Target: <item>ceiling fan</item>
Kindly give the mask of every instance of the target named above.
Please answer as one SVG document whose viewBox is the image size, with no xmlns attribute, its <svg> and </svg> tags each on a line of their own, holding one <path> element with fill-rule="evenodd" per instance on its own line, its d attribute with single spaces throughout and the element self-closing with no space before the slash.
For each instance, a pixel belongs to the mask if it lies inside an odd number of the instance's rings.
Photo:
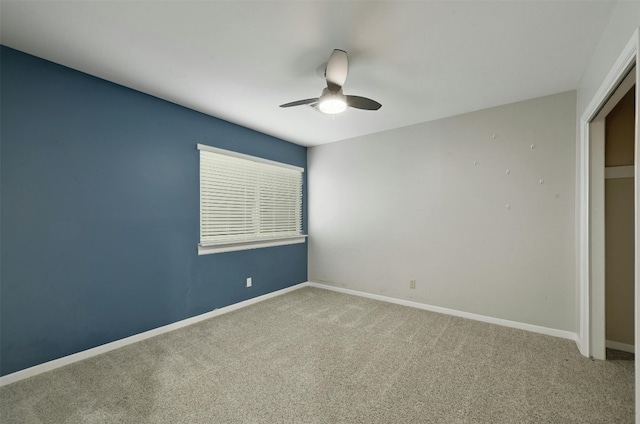
<svg viewBox="0 0 640 424">
<path fill-rule="evenodd" d="M 344 95 L 342 89 L 348 74 L 348 61 L 347 54 L 344 50 L 334 49 L 327 64 L 325 71 L 325 75 L 327 86 L 318 98 L 311 98 L 292 102 L 280 105 L 283 108 L 304 105 L 309 105 L 313 107 L 317 107 L 322 112 L 328 114 L 335 114 L 343 112 L 349 106 L 357 109 L 368 110 L 377 110 L 381 108 L 381 104 L 371 99 L 359 96 Z"/>
</svg>

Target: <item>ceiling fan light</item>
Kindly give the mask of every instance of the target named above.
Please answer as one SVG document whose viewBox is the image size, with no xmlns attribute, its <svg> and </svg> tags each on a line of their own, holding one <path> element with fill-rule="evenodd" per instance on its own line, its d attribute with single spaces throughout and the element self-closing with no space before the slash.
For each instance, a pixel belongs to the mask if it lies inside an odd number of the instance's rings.
<svg viewBox="0 0 640 424">
<path fill-rule="evenodd" d="M 345 100 L 336 96 L 337 97 L 331 97 L 321 100 L 318 106 L 321 112 L 328 114 L 335 114 L 340 113 L 346 110 L 347 105 Z"/>
<path fill-rule="evenodd" d="M 342 92 L 342 90 L 335 91 L 331 91 L 326 87 L 320 97 L 318 107 L 320 111 L 326 114 L 336 114 L 345 111 L 347 107 L 346 98 Z"/>
</svg>

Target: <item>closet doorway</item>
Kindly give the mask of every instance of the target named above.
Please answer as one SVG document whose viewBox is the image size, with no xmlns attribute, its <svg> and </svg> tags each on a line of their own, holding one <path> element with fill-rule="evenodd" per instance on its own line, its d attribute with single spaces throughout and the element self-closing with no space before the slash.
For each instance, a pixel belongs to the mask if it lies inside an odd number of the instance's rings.
<svg viewBox="0 0 640 424">
<path fill-rule="evenodd" d="M 633 358 L 633 355 L 625 355 L 620 352 L 634 354 L 634 250 L 634 141 L 635 119 L 635 86 L 626 92 L 605 118 L 605 277 L 605 342 L 607 359 Z"/>
</svg>

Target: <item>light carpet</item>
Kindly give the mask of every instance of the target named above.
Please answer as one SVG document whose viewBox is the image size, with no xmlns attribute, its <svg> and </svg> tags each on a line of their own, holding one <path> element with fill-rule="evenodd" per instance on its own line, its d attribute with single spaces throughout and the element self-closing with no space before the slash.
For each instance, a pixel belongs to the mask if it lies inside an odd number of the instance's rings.
<svg viewBox="0 0 640 424">
<path fill-rule="evenodd" d="M 632 360 L 596 361 L 580 356 L 575 342 L 325 290 L 308 287 L 157 337 L 0 388 L 0 423 L 17 423 L 440 423 L 633 423 L 634 373 Z"/>
</svg>

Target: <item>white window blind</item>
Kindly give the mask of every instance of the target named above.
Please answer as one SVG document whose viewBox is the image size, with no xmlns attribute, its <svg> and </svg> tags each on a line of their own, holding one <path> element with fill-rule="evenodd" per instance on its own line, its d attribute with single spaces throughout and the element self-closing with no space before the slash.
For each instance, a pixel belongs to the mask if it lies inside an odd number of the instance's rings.
<svg viewBox="0 0 640 424">
<path fill-rule="evenodd" d="M 257 241 L 281 239 L 302 236 L 302 168 L 227 151 L 198 144 L 200 151 L 200 246 L 211 246 Z"/>
</svg>

